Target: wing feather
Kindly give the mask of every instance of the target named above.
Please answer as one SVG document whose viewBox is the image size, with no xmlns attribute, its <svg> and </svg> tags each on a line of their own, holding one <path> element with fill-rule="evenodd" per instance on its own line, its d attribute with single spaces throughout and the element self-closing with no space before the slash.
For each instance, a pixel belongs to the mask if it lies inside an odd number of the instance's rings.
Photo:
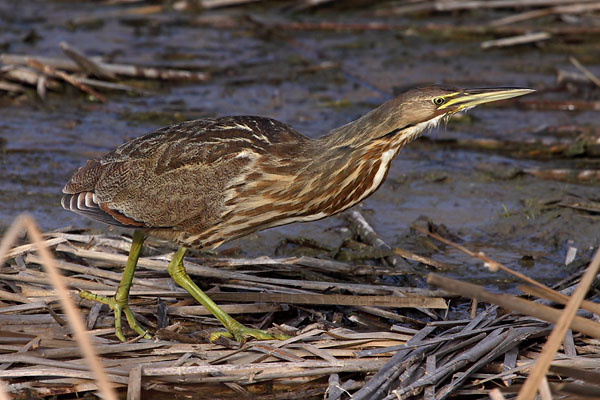
<svg viewBox="0 0 600 400">
<path fill-rule="evenodd" d="M 115 210 L 111 210 L 103 204 L 99 204 L 95 195 L 93 192 L 82 192 L 74 194 L 68 194 L 62 197 L 61 204 L 65 210 L 71 211 L 76 213 L 96 220 L 100 222 L 126 228 L 134 228 L 143 226 L 143 223 L 129 218 Z"/>
<path fill-rule="evenodd" d="M 190 121 L 159 129 L 125 143 L 101 158 L 87 161 L 74 175 L 62 191 L 66 194 L 62 201 L 64 208 L 102 222 L 123 227 L 139 227 L 190 230 L 204 229 L 220 221 L 225 205 L 225 189 L 252 163 L 254 158 L 269 154 L 293 152 L 300 148 L 298 144 L 309 139 L 283 123 L 268 118 L 245 116 Z"/>
</svg>

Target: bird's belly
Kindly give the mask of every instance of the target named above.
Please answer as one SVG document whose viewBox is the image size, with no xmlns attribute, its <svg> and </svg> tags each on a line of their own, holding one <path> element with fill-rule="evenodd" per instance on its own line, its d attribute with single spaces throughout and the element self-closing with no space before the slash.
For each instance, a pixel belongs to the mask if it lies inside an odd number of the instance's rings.
<svg viewBox="0 0 600 400">
<path fill-rule="evenodd" d="M 217 247 L 222 243 L 264 229 L 296 222 L 306 222 L 318 220 L 338 213 L 355 205 L 377 190 L 384 180 L 395 153 L 395 149 L 388 149 L 381 154 L 375 163 L 370 159 L 360 162 L 356 169 L 345 173 L 341 182 L 327 185 L 319 191 L 307 192 L 302 195 L 297 195 L 303 191 L 295 188 L 294 194 L 286 193 L 278 197 L 274 195 L 268 196 L 264 192 L 260 192 L 250 197 L 246 197 L 230 208 L 219 222 L 203 231 L 185 235 L 179 242 L 189 246 L 198 247 Z"/>
</svg>

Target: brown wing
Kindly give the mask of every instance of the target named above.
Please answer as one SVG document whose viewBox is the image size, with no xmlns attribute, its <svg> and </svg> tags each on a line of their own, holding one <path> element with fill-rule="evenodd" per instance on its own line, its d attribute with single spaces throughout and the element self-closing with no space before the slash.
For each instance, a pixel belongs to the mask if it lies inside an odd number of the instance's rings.
<svg viewBox="0 0 600 400">
<path fill-rule="evenodd" d="M 309 140 L 288 126 L 277 121 L 265 118 L 240 116 L 191 121 L 159 129 L 126 143 L 99 159 L 90 160 L 74 174 L 63 190 L 64 196 L 62 202 L 64 208 L 109 224 L 125 227 L 170 228 L 186 229 L 199 230 L 217 222 L 223 209 L 225 188 L 253 161 L 246 154 L 257 155 L 276 152 L 280 149 Z"/>
<path fill-rule="evenodd" d="M 61 202 L 64 209 L 92 218 L 104 223 L 127 228 L 143 227 L 144 224 L 127 217 L 115 210 L 108 208 L 105 203 L 99 204 L 93 192 L 82 192 L 75 194 L 68 194 L 62 197 Z"/>
</svg>

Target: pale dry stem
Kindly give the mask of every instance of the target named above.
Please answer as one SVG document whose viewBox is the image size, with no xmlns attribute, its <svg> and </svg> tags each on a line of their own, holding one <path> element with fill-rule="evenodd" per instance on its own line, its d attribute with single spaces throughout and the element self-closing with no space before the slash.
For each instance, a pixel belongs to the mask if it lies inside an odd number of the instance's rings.
<svg viewBox="0 0 600 400">
<path fill-rule="evenodd" d="M 52 284 L 56 290 L 62 305 L 67 315 L 70 327 L 89 366 L 95 377 L 100 392 L 103 398 L 109 400 L 117 400 L 117 396 L 104 371 L 96 355 L 77 307 L 73 302 L 59 272 L 54 258 L 46 246 L 43 245 L 43 240 L 42 235 L 33 218 L 26 214 L 21 214 L 15 220 L 7 232 L 0 244 L 0 264 L 4 261 L 9 249 L 21 233 L 26 230 L 32 242 L 36 244 L 38 252 L 42 260 L 43 264 L 49 275 Z M 3 400 L 1 396 L 3 391 L 0 388 L 0 400 Z"/>
</svg>

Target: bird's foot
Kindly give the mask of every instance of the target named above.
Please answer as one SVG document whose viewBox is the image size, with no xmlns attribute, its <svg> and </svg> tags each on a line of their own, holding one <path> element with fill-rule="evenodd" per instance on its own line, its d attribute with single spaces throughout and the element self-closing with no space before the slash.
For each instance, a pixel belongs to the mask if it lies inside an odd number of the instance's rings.
<svg viewBox="0 0 600 400">
<path fill-rule="evenodd" d="M 122 313 L 124 313 L 128 322 L 130 328 L 132 329 L 145 339 L 150 339 L 151 337 L 147 330 L 142 327 L 136 320 L 131 309 L 128 304 L 127 299 L 124 301 L 119 301 L 113 296 L 108 297 L 99 295 L 86 291 L 81 291 L 78 293 L 81 298 L 97 302 L 108 305 L 114 313 L 115 319 L 115 334 L 119 340 L 124 342 L 126 339 L 122 331 L 121 318 Z"/>
<path fill-rule="evenodd" d="M 212 342 L 216 340 L 220 337 L 226 337 L 234 340 L 241 344 L 244 344 L 248 338 L 253 338 L 259 340 L 285 340 L 290 338 L 290 336 L 279 333 L 269 333 L 268 331 L 245 327 L 245 326 L 235 321 L 236 323 L 226 327 L 228 331 L 218 331 L 210 333 L 209 341 Z"/>
</svg>

